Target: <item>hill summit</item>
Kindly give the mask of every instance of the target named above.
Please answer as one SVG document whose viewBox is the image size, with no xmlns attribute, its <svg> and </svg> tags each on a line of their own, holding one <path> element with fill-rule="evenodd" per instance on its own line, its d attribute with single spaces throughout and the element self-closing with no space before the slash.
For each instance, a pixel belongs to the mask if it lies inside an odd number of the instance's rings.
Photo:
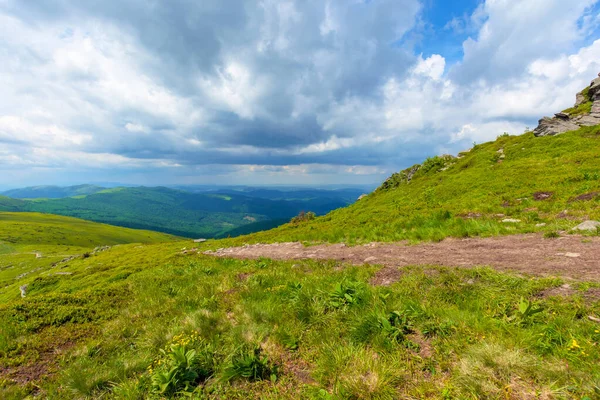
<svg viewBox="0 0 600 400">
<path fill-rule="evenodd" d="M 553 117 L 545 117 L 540 120 L 538 126 L 534 131 L 535 136 L 551 136 L 579 129 L 579 128 L 600 125 L 600 73 L 599 77 L 593 80 L 588 87 L 576 95 L 576 103 L 573 107 L 558 113 Z"/>
</svg>

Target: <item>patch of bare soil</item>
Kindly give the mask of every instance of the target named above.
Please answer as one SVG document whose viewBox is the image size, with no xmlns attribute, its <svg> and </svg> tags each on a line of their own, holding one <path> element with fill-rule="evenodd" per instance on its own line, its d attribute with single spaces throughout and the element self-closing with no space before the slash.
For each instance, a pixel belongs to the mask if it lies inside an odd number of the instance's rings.
<svg viewBox="0 0 600 400">
<path fill-rule="evenodd" d="M 588 193 L 580 195 L 570 200 L 570 202 L 579 201 L 590 201 L 600 196 L 600 192 L 590 192 L 592 193 Z"/>
<path fill-rule="evenodd" d="M 584 242 L 582 235 L 571 235 L 554 239 L 546 239 L 540 234 L 530 234 L 488 238 L 448 239 L 438 243 L 424 243 L 416 245 L 409 245 L 405 243 L 373 243 L 349 248 L 344 244 L 326 244 L 306 247 L 299 243 L 256 244 L 205 252 L 209 255 L 245 259 L 255 259 L 263 257 L 279 260 L 301 259 L 336 260 L 356 265 L 361 265 L 366 263 L 383 265 L 389 267 L 400 267 L 414 265 L 433 265 L 469 268 L 479 266 L 489 266 L 501 271 L 509 271 L 538 276 L 561 276 L 578 279 L 600 281 L 600 237 L 586 237 Z M 382 284 L 388 279 L 387 274 L 394 274 L 393 270 L 385 270 L 376 281 Z"/>
<path fill-rule="evenodd" d="M 537 297 L 543 298 L 556 297 L 569 297 L 577 293 L 577 290 L 573 289 L 570 284 L 565 284 L 558 287 L 554 287 L 546 289 L 538 293 Z"/>
<path fill-rule="evenodd" d="M 370 279 L 370 284 L 374 286 L 388 286 L 400 280 L 402 275 L 402 271 L 397 267 L 384 267 L 375 273 L 375 275 Z"/>
</svg>

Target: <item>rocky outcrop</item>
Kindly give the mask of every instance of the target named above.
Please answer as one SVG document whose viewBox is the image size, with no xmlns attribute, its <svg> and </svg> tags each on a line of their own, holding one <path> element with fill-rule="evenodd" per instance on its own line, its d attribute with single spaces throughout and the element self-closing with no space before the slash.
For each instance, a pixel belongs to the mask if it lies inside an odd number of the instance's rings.
<svg viewBox="0 0 600 400">
<path fill-rule="evenodd" d="M 540 120 L 538 126 L 534 131 L 534 136 L 551 136 L 575 130 L 585 126 L 591 126 L 600 125 L 600 77 L 591 82 L 590 86 L 577 94 L 574 108 L 555 114 L 553 118 L 545 117 Z M 587 103 L 591 103 L 591 112 L 585 112 Z"/>
</svg>

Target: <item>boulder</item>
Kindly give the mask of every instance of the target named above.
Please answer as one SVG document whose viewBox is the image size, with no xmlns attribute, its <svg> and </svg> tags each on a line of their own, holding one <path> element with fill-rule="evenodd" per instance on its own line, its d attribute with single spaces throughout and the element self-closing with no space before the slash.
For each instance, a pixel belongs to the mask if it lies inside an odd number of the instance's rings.
<svg viewBox="0 0 600 400">
<path fill-rule="evenodd" d="M 589 98 L 593 101 L 600 100 L 600 77 L 595 79 L 591 82 L 589 89 Z"/>
<path fill-rule="evenodd" d="M 576 97 L 576 101 L 575 106 L 576 107 L 588 101 L 588 98 L 583 94 L 583 90 L 582 92 L 577 93 Z"/>
<path fill-rule="evenodd" d="M 357 200 L 359 201 L 363 199 L 368 196 L 367 194 L 363 194 L 359 196 Z"/>
<path fill-rule="evenodd" d="M 517 223 L 521 222 L 521 220 L 519 219 L 506 218 L 508 219 L 503 219 L 502 222 L 505 223 Z"/>
<path fill-rule="evenodd" d="M 200 239 L 196 239 L 192 242 L 197 243 L 202 243 L 207 241 L 207 239 L 201 238 Z"/>
<path fill-rule="evenodd" d="M 22 298 L 26 297 L 26 293 L 27 291 L 28 285 L 23 285 L 19 287 L 21 296 Z"/>
<path fill-rule="evenodd" d="M 575 231 L 597 231 L 600 226 L 600 222 L 588 220 L 578 225 L 571 230 Z"/>
<path fill-rule="evenodd" d="M 574 122 L 568 119 L 543 117 L 539 122 L 538 127 L 534 130 L 534 134 L 536 137 L 547 136 L 551 136 L 570 131 L 576 130 L 580 128 L 580 126 Z"/>
</svg>

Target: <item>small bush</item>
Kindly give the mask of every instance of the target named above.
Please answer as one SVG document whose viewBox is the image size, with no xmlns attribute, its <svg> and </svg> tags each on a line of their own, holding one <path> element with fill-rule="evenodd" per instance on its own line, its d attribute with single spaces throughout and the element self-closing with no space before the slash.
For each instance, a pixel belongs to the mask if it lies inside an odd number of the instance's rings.
<svg viewBox="0 0 600 400">
<path fill-rule="evenodd" d="M 297 224 L 300 223 L 314 220 L 316 218 L 316 214 L 313 212 L 307 212 L 301 211 L 297 216 L 292 218 L 290 222 L 293 224 Z"/>
</svg>

